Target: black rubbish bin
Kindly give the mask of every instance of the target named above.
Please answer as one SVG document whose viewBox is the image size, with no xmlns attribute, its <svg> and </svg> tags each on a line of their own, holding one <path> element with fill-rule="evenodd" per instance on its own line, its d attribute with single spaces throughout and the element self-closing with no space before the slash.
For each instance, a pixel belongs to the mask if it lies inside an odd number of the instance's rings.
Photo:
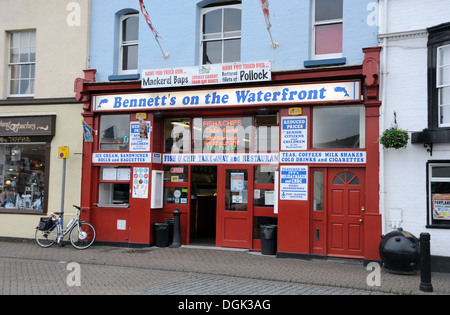
<svg viewBox="0 0 450 315">
<path fill-rule="evenodd" d="M 167 223 L 154 223 L 155 238 L 155 242 L 157 247 L 168 247 L 169 245 L 169 224 Z"/>
<path fill-rule="evenodd" d="M 269 225 L 262 225 L 260 226 L 261 234 L 261 253 L 264 255 L 275 255 L 277 250 L 277 225 L 271 224 Z"/>
</svg>

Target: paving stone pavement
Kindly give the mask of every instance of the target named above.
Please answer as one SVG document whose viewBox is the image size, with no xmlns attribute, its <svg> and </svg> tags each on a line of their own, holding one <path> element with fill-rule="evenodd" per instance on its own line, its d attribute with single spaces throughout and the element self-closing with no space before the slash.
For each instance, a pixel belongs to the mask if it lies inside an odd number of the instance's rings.
<svg viewBox="0 0 450 315">
<path fill-rule="evenodd" d="M 343 294 L 347 295 L 410 294 L 450 294 L 450 274 L 432 273 L 433 293 L 424 293 L 419 290 L 420 274 L 406 276 L 393 274 L 380 269 L 380 286 L 369 286 L 367 280 L 372 271 L 365 268 L 360 261 L 340 260 L 307 260 L 279 258 L 241 250 L 221 250 L 217 248 L 198 248 L 190 246 L 175 248 L 164 248 L 150 247 L 138 249 L 106 246 L 93 246 L 86 250 L 77 250 L 69 245 L 62 247 L 55 246 L 45 249 L 29 242 L 0 242 L 0 295 L 28 294 L 32 295 L 77 294 L 116 295 L 250 295 L 328 295 Z"/>
</svg>

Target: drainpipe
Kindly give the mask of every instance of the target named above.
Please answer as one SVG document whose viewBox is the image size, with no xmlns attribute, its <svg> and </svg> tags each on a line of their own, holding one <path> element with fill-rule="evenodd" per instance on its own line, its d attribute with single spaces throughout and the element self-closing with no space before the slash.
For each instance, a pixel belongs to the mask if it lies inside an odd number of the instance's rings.
<svg viewBox="0 0 450 315">
<path fill-rule="evenodd" d="M 381 64 L 382 66 L 381 70 L 382 78 L 381 104 L 380 113 L 380 132 L 384 131 L 385 127 L 385 109 L 386 105 L 387 69 L 387 36 L 383 36 L 382 43 L 382 60 Z M 386 213 L 385 208 L 385 171 L 384 154 L 384 150 L 380 145 L 380 208 L 380 212 L 382 219 L 382 230 L 384 234 L 386 221 L 385 218 Z M 380 33 L 386 35 L 388 32 L 388 0 L 383 0 L 383 7 L 381 13 L 381 24 Z"/>
</svg>

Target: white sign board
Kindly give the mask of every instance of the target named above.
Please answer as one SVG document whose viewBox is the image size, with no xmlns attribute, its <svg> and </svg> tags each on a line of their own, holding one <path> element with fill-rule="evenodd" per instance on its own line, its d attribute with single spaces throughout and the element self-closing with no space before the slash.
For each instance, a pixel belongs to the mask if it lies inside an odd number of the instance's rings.
<svg viewBox="0 0 450 315">
<path fill-rule="evenodd" d="M 280 200 L 308 200 L 308 166 L 281 166 L 279 175 L 280 179 Z"/>
<path fill-rule="evenodd" d="M 142 81 L 141 86 L 143 89 L 188 86 L 199 86 L 207 84 L 221 84 L 246 82 L 271 81 L 271 65 L 270 61 L 258 61 L 256 62 L 217 64 L 211 64 L 199 66 L 146 70 L 142 71 Z"/>
<path fill-rule="evenodd" d="M 296 116 L 294 117 L 282 117 L 281 134 L 281 150 L 306 150 L 307 148 L 308 135 L 307 130 L 307 116 Z"/>
<path fill-rule="evenodd" d="M 197 108 L 238 106 L 251 105 L 290 104 L 345 101 L 360 100 L 360 81 L 351 81 L 349 82 L 342 82 L 307 84 L 301 85 L 272 85 L 248 88 L 180 91 L 173 91 L 146 93 L 142 93 L 107 95 L 97 95 L 93 96 L 92 104 L 94 111 L 126 111 L 159 110 L 179 108 Z"/>
</svg>

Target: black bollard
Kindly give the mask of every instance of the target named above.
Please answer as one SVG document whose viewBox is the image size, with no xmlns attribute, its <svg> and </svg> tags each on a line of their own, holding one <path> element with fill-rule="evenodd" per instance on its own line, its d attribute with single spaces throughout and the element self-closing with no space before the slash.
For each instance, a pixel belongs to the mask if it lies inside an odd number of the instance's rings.
<svg viewBox="0 0 450 315">
<path fill-rule="evenodd" d="M 173 241 L 172 244 L 168 247 L 173 248 L 180 247 L 181 245 L 181 233 L 180 220 L 180 216 L 182 212 L 178 209 L 180 208 L 176 208 L 174 212 L 173 211 L 174 219 L 173 237 Z"/>
<path fill-rule="evenodd" d="M 421 277 L 420 290 L 424 292 L 433 292 L 433 287 L 431 283 L 431 269 L 430 246 L 430 233 L 420 233 L 420 241 L 421 271 Z"/>
</svg>

